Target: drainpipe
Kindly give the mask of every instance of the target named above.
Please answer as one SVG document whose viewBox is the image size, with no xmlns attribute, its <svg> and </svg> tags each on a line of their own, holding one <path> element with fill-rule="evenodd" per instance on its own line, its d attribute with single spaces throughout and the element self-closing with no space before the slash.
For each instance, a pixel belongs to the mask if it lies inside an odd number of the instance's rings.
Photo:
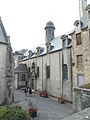
<svg viewBox="0 0 90 120">
<path fill-rule="evenodd" d="M 29 50 L 29 64 L 30 72 L 28 73 L 29 75 L 29 87 L 33 87 L 30 85 L 32 84 L 31 77 L 31 61 L 30 56 L 31 58 L 31 52 L 33 52 Z M 26 85 L 26 87 L 27 87 L 27 86 Z"/>
<path fill-rule="evenodd" d="M 63 49 L 62 52 L 62 97 L 63 95 L 63 64 L 64 60 L 63 55 Z"/>
<path fill-rule="evenodd" d="M 46 77 L 46 82 L 45 87 L 45 91 L 47 91 L 47 74 L 46 70 L 47 64 L 45 62 L 45 71 L 46 75 L 45 73 Z"/>
<path fill-rule="evenodd" d="M 60 50 L 59 53 L 59 81 L 60 79 L 61 81 L 61 76 L 60 65 L 61 65 L 60 62 L 61 61 L 60 58 Z M 59 82 L 59 92 L 60 90 L 61 85 L 60 87 L 60 80 Z M 60 97 L 60 96 L 59 95 L 59 97 Z"/>
<path fill-rule="evenodd" d="M 42 92 L 43 90 L 43 55 L 42 57 Z"/>
<path fill-rule="evenodd" d="M 71 70 L 70 68 L 71 74 L 71 102 L 73 99 L 73 94 L 72 96 L 73 86 L 73 78 L 72 65 L 72 54 L 71 49 L 73 48 L 70 48 L 70 61 L 71 59 L 70 64 Z"/>
</svg>

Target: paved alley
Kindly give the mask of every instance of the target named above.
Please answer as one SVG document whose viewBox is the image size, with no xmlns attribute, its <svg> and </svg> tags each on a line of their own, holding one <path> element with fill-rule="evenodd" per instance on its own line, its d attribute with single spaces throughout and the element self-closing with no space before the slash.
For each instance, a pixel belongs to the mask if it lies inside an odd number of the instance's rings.
<svg viewBox="0 0 90 120">
<path fill-rule="evenodd" d="M 73 110 L 72 109 L 72 105 L 68 103 L 62 104 L 58 103 L 57 101 L 53 100 L 50 98 L 45 98 L 41 97 L 38 95 L 34 93 L 30 96 L 30 97 L 26 97 L 24 92 L 20 90 L 16 91 L 15 92 L 15 99 L 16 103 L 23 107 L 24 109 L 28 109 L 28 99 L 30 98 L 30 99 L 34 105 L 38 108 L 38 112 L 37 117 L 33 118 L 33 120 L 59 120 L 71 114 L 72 114 Z"/>
</svg>

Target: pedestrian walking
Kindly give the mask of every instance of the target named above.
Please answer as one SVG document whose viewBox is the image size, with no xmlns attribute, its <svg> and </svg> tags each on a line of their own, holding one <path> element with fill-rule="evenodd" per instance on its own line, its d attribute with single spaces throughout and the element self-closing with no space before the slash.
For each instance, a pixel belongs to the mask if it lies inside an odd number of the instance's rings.
<svg viewBox="0 0 90 120">
<path fill-rule="evenodd" d="M 32 94 L 32 90 L 33 89 L 29 88 L 29 94 Z"/>
</svg>

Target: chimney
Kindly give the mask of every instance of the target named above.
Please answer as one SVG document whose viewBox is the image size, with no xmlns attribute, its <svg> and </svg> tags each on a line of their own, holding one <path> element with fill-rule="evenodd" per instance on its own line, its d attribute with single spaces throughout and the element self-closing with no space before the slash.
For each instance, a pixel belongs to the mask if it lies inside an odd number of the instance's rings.
<svg viewBox="0 0 90 120">
<path fill-rule="evenodd" d="M 87 6 L 87 0 L 79 0 L 79 10 L 80 20 L 82 17 L 87 18 L 87 13 L 85 9 Z"/>
</svg>

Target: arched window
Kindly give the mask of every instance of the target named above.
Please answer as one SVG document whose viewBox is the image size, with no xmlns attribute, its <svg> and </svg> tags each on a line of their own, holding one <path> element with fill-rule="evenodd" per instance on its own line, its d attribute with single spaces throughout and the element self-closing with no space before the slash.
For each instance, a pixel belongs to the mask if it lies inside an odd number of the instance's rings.
<svg viewBox="0 0 90 120">
<path fill-rule="evenodd" d="M 37 67 L 37 77 L 39 77 L 39 67 Z"/>
<path fill-rule="evenodd" d="M 63 64 L 63 71 L 62 72 L 63 76 L 63 80 L 68 80 L 68 68 L 67 64 Z"/>
<path fill-rule="evenodd" d="M 50 66 L 46 66 L 46 77 L 47 79 L 50 78 Z"/>
</svg>

